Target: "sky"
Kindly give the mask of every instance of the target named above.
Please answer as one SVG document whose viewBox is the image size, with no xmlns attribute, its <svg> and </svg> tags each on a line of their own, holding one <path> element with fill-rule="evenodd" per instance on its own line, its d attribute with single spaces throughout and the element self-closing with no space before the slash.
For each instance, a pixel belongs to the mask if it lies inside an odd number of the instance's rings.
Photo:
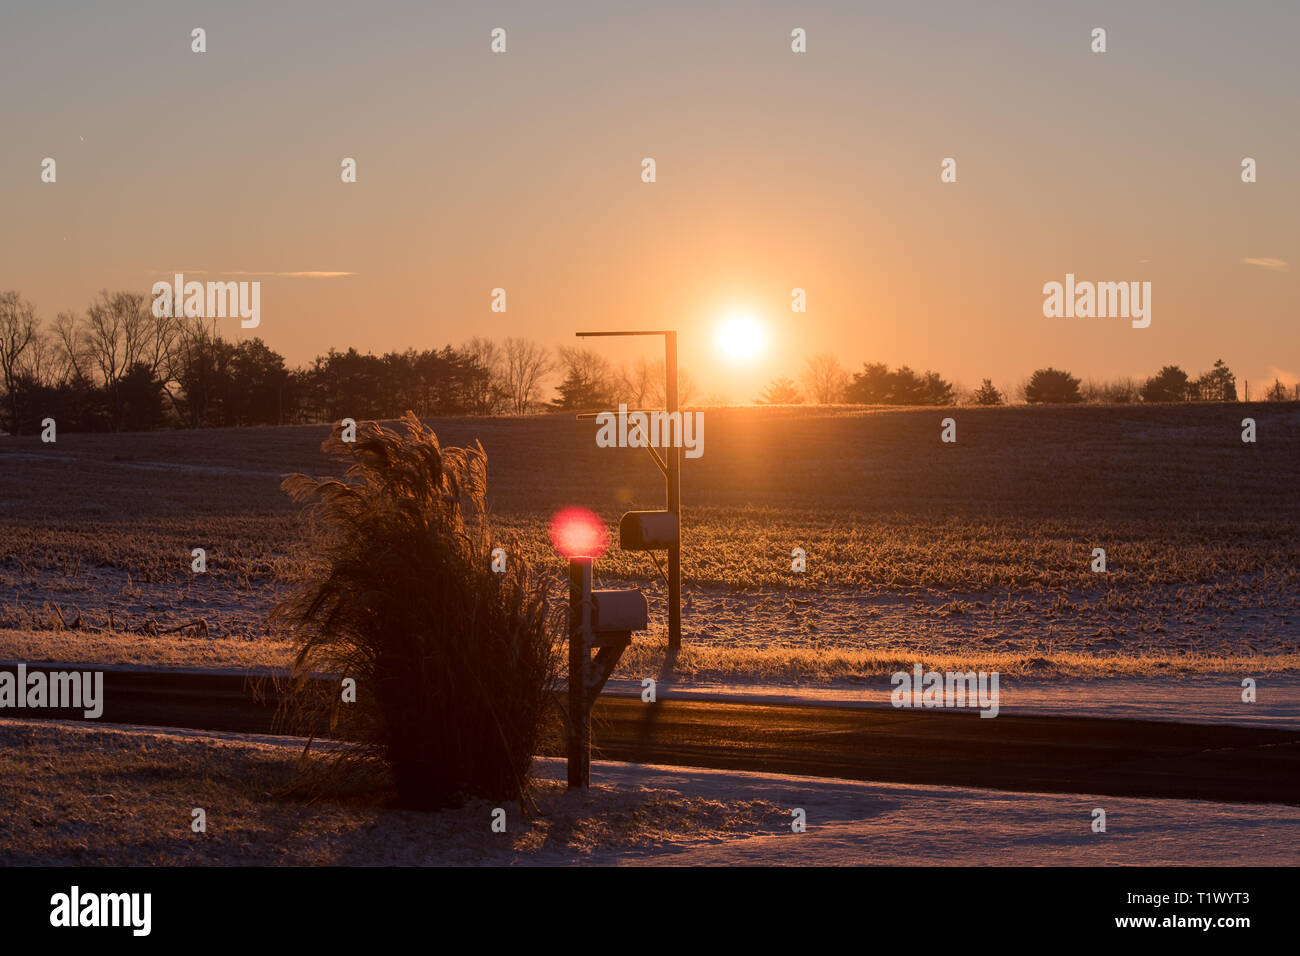
<svg viewBox="0 0 1300 956">
<path fill-rule="evenodd" d="M 868 360 L 933 370 L 970 387 L 987 377 L 1008 388 L 1047 364 L 1100 380 L 1179 364 L 1195 375 L 1220 357 L 1251 383 L 1300 375 L 1300 56 L 1300 3 L 774 3 L 766 2 L 156 3 L 5 2 L 0 21 L 0 289 L 19 289 L 48 323 L 62 310 L 84 310 L 100 288 L 147 291 L 172 275 L 262 282 L 259 328 L 222 327 L 233 340 L 258 335 L 296 366 L 332 347 L 379 351 L 458 344 L 471 336 L 525 336 L 555 347 L 582 329 L 679 328 L 681 360 L 704 394 L 748 401 L 775 375 L 797 376 L 807 355 L 831 351 L 852 371 Z M 1045 318 L 1043 286 L 1070 273 L 1080 280 L 1151 282 L 1151 326 L 1136 330 L 1123 318 Z M 715 345 L 715 329 L 732 314 L 750 314 L 767 332 L 766 348 L 749 363 L 727 362 Z M 609 340 L 594 345 L 616 362 L 656 348 L 652 341 Z M 357 160 L 357 183 L 340 182 L 343 157 Z M 1241 182 L 1242 158 L 1256 159 L 1258 182 Z M 493 28 L 506 29 L 507 53 L 490 51 Z M 57 182 L 41 182 L 43 158 L 57 160 Z M 957 182 L 940 182 L 940 162 L 955 159 Z M 807 53 L 791 52 L 792 29 L 806 30 Z M 1107 52 L 1091 52 L 1093 28 L 1106 29 Z M 206 30 L 207 52 L 191 52 L 193 28 Z M 792 289 L 806 290 L 807 312 L 791 311 Z M 656 160 L 656 182 L 642 182 L 642 158 Z M 491 311 L 494 288 L 506 289 L 506 312 Z"/>
</svg>

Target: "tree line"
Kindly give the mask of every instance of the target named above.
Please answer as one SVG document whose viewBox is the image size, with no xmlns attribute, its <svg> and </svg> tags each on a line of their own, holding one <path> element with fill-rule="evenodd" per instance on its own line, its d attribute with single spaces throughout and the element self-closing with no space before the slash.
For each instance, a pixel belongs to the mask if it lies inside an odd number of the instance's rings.
<svg viewBox="0 0 1300 956">
<path fill-rule="evenodd" d="M 759 404 L 802 404 L 808 401 L 819 404 L 941 405 L 966 404 L 996 406 L 1016 400 L 1033 404 L 1196 402 L 1238 402 L 1237 378 L 1221 358 L 1203 374 L 1193 378 L 1177 365 L 1165 366 L 1148 379 L 1120 378 L 1105 383 L 1086 382 L 1066 371 L 1050 367 L 1038 369 L 1027 379 L 1010 389 L 1000 389 L 987 377 L 978 388 L 965 393 L 934 371 L 917 372 L 905 365 L 892 369 L 884 363 L 864 363 L 862 370 L 850 375 L 832 354 L 821 354 L 808 359 L 798 384 L 787 376 L 775 378 L 754 401 Z M 1277 378 L 1262 396 L 1269 401 L 1300 400 L 1300 383 L 1290 389 Z"/>
<path fill-rule="evenodd" d="M 543 403 L 543 382 L 554 366 L 549 350 L 525 338 L 508 338 L 500 343 L 477 337 L 460 346 L 372 355 L 332 349 L 300 368 L 288 369 L 283 357 L 258 337 L 235 343 L 223 337 L 209 319 L 153 315 L 151 298 L 134 292 L 101 292 L 83 313 L 62 313 L 46 327 L 30 303 L 13 291 L 0 293 L 0 428 L 10 433 L 36 433 L 47 416 L 68 431 L 109 431 L 287 424 L 332 421 L 343 417 L 396 418 L 409 409 L 423 416 L 535 412 Z"/>
<path fill-rule="evenodd" d="M 554 351 L 525 338 L 507 338 L 500 342 L 478 337 L 454 347 L 373 354 L 331 349 L 300 368 L 288 368 L 283 357 L 257 337 L 236 343 L 222 337 L 209 319 L 155 316 L 148 296 L 130 292 L 101 292 L 82 313 L 62 312 L 47 327 L 17 291 L 0 292 L 0 429 L 9 433 L 37 433 L 44 418 L 54 418 L 62 431 L 110 431 L 313 423 L 350 418 L 390 419 L 412 409 L 418 416 L 528 414 L 549 409 L 601 410 L 623 403 L 634 409 L 664 406 L 664 362 L 642 359 L 616 366 L 592 349 L 565 346 Z M 833 355 L 808 358 L 798 383 L 787 377 L 776 378 L 754 401 L 760 404 L 837 403 L 899 405 L 1003 404 L 1014 399 L 1035 403 L 1237 401 L 1236 378 L 1221 359 L 1197 378 L 1168 365 L 1144 382 L 1126 378 L 1096 386 L 1055 368 L 1040 369 L 1013 390 L 998 389 L 988 378 L 974 392 L 964 393 L 937 372 L 868 362 L 851 376 Z M 702 398 L 695 380 L 684 370 L 679 372 L 679 401 L 686 406 Z M 1291 397 L 1279 381 L 1265 395 L 1281 401 Z M 548 401 L 545 384 L 553 373 L 561 377 Z"/>
</svg>

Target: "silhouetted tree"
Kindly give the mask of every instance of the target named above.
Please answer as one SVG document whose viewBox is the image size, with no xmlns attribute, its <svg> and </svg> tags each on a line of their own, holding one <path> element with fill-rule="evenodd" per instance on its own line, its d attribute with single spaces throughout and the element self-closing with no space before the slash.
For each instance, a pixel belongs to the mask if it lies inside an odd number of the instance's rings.
<svg viewBox="0 0 1300 956">
<path fill-rule="evenodd" d="M 985 378 L 980 388 L 975 392 L 973 397 L 975 404 L 983 406 L 996 406 L 1004 404 L 1003 396 L 994 386 L 991 379 Z"/>
<path fill-rule="evenodd" d="M 940 377 L 938 373 L 931 371 L 926 371 L 924 375 L 924 385 L 921 404 L 934 405 L 949 405 L 955 402 L 953 385 Z"/>
<path fill-rule="evenodd" d="M 117 428 L 129 431 L 145 431 L 161 427 L 165 422 L 162 382 L 155 375 L 144 361 L 133 364 L 119 379 L 115 386 L 115 403 L 118 417 Z"/>
<path fill-rule="evenodd" d="M 857 404 L 883 404 L 890 401 L 892 385 L 889 367 L 883 363 L 864 363 L 863 370 L 854 374 L 851 382 L 846 391 L 846 401 Z"/>
<path fill-rule="evenodd" d="M 507 396 L 504 371 L 504 358 L 501 348 L 494 341 L 481 337 L 474 337 L 459 350 L 463 365 L 464 387 L 464 398 L 469 411 L 474 414 L 487 415 L 497 412 L 505 403 Z"/>
<path fill-rule="evenodd" d="M 24 355 L 38 338 L 38 322 L 33 304 L 22 299 L 17 291 L 0 292 L 0 383 L 4 386 L 8 401 L 4 426 L 7 431 L 16 432 L 18 427 L 19 409 L 18 387 Z"/>
<path fill-rule="evenodd" d="M 235 349 L 229 367 L 229 390 L 226 401 L 227 425 L 280 424 L 284 416 L 284 405 L 290 380 L 282 356 L 267 347 L 259 337 L 241 342 Z"/>
<path fill-rule="evenodd" d="M 175 391 L 170 392 L 173 402 L 188 427 L 196 428 L 216 423 L 210 418 L 219 394 L 225 391 L 223 387 L 224 377 L 233 347 L 220 339 L 214 328 L 204 318 L 186 318 L 179 320 L 169 359 L 168 378 L 174 385 Z"/>
<path fill-rule="evenodd" d="M 903 405 L 911 405 L 928 404 L 925 400 L 928 394 L 927 382 L 908 366 L 904 365 L 890 374 L 890 395 L 887 400 L 892 404 Z"/>
<path fill-rule="evenodd" d="M 640 356 L 635 363 L 621 365 L 614 377 L 614 388 L 615 398 L 620 402 L 626 403 L 629 407 L 638 409 L 651 407 L 652 400 L 663 393 L 662 374 L 662 362 L 657 370 L 644 356 Z"/>
<path fill-rule="evenodd" d="M 530 340 L 519 338 L 507 338 L 503 344 L 504 385 L 509 411 L 517 415 L 527 414 L 539 401 L 541 381 L 555 367 L 546 348 Z"/>
<path fill-rule="evenodd" d="M 1213 368 L 1198 379 L 1196 385 L 1196 397 L 1202 401 L 1237 402 L 1236 378 L 1226 365 L 1221 358 L 1216 360 Z"/>
<path fill-rule="evenodd" d="M 559 408 L 579 410 L 591 410 L 608 409 L 613 403 L 614 385 L 609 362 L 591 349 L 565 346 L 559 350 L 560 364 L 565 373 L 565 377 L 557 388 L 559 395 L 551 404 Z"/>
<path fill-rule="evenodd" d="M 1148 379 L 1142 388 L 1141 397 L 1144 402 L 1179 402 L 1187 400 L 1189 380 L 1187 374 L 1178 366 L 1170 365 L 1164 367 L 1154 376 Z"/>
<path fill-rule="evenodd" d="M 846 401 L 858 404 L 925 405 L 949 405 L 954 401 L 953 387 L 936 372 L 928 371 L 920 376 L 908 366 L 902 366 L 891 372 L 884 363 L 866 363 L 861 373 L 856 373 L 846 391 Z"/>
<path fill-rule="evenodd" d="M 1109 381 L 1098 383 L 1091 380 L 1081 389 L 1085 401 L 1107 404 L 1127 404 L 1138 400 L 1141 395 L 1141 386 L 1132 377 L 1121 377 Z"/>
<path fill-rule="evenodd" d="M 1025 388 L 1026 400 L 1032 403 L 1065 404 L 1077 403 L 1083 400 L 1079 388 L 1080 380 L 1067 372 L 1050 368 L 1039 369 L 1034 372 Z"/>
<path fill-rule="evenodd" d="M 799 392 L 796 385 L 790 378 L 782 376 L 773 380 L 759 397 L 755 399 L 755 404 L 788 405 L 804 403 L 804 398 Z"/>
<path fill-rule="evenodd" d="M 833 354 L 823 353 L 811 357 L 807 360 L 802 378 L 802 383 L 811 400 L 819 404 L 831 404 L 843 401 L 849 382 L 849 375 Z"/>
</svg>

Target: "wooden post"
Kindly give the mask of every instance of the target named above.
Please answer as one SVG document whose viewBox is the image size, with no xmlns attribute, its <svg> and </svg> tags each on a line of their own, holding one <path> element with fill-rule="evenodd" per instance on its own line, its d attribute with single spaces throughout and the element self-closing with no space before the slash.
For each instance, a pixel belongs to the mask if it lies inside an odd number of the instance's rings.
<svg viewBox="0 0 1300 956">
<path fill-rule="evenodd" d="M 668 556 L 669 650 L 680 651 L 681 643 L 681 518 L 680 483 L 681 451 L 680 443 L 674 443 L 671 447 L 664 449 L 667 457 L 667 486 L 668 508 L 678 519 L 678 534 L 676 542 L 670 546 Z M 670 422 L 675 414 L 680 417 L 677 358 L 677 332 L 672 330 L 665 333 L 666 402 Z M 681 423 L 683 437 L 685 432 L 684 419 Z"/>
<path fill-rule="evenodd" d="M 587 673 L 591 643 L 592 559 L 588 557 L 571 557 L 569 568 L 569 714 L 567 744 L 567 787 L 590 787 L 590 711 L 586 697 Z"/>
</svg>

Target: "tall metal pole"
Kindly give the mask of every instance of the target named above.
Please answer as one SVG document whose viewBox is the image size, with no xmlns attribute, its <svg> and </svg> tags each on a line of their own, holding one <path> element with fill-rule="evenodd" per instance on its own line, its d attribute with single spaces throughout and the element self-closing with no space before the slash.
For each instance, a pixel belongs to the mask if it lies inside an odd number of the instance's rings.
<svg viewBox="0 0 1300 956">
<path fill-rule="evenodd" d="M 668 511 L 677 516 L 678 530 L 677 542 L 670 546 L 668 558 L 669 645 L 670 651 L 679 651 L 681 646 L 681 521 L 680 478 L 681 449 L 679 442 L 664 450 L 666 459 Z M 579 337 L 664 335 L 665 339 L 666 410 L 670 415 L 677 414 L 683 431 L 679 437 L 684 439 L 684 423 L 680 419 L 677 358 L 677 330 L 619 330 L 580 332 L 574 333 Z"/>
<path fill-rule="evenodd" d="M 669 649 L 675 652 L 681 648 L 681 534 L 680 469 L 681 454 L 680 441 L 665 449 L 667 456 L 667 486 L 668 508 L 677 518 L 679 531 L 676 542 L 670 546 L 668 555 Z M 677 344 L 677 331 L 665 331 L 666 404 L 670 422 L 681 420 L 678 389 Z M 684 420 L 681 424 L 684 437 Z"/>
<path fill-rule="evenodd" d="M 590 649 L 591 627 L 592 563 L 591 557 L 571 557 L 569 568 L 569 714 L 567 744 L 567 780 L 569 788 L 590 787 L 590 717 L 586 697 L 586 680 Z"/>
</svg>

